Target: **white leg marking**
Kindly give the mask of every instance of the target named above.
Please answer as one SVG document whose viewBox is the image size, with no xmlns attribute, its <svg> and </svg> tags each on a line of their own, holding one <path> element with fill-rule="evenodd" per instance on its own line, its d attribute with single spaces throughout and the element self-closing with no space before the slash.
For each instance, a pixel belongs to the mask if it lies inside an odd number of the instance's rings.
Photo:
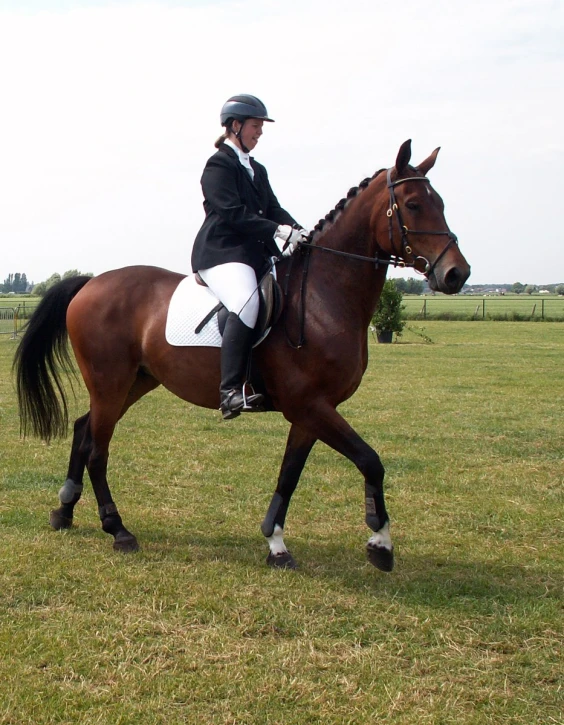
<svg viewBox="0 0 564 725">
<path fill-rule="evenodd" d="M 380 530 L 371 536 L 368 542 L 368 546 L 383 548 L 391 552 L 393 548 L 391 538 L 389 525 L 388 521 Z"/>
<path fill-rule="evenodd" d="M 287 549 L 284 543 L 283 538 L 283 529 L 276 523 L 272 536 L 268 537 L 267 538 L 271 553 L 275 556 L 281 554 L 286 553 Z"/>
</svg>

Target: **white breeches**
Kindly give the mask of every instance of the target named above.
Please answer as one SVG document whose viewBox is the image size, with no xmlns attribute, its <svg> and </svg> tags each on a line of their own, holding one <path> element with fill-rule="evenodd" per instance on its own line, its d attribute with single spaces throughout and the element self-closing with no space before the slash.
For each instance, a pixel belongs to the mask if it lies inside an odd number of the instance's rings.
<svg viewBox="0 0 564 725">
<path fill-rule="evenodd" d="M 247 327 L 254 329 L 257 320 L 259 309 L 259 298 L 256 275 L 253 268 L 242 263 L 230 262 L 199 271 L 200 276 L 223 305 L 231 312 L 235 312 Z"/>
</svg>

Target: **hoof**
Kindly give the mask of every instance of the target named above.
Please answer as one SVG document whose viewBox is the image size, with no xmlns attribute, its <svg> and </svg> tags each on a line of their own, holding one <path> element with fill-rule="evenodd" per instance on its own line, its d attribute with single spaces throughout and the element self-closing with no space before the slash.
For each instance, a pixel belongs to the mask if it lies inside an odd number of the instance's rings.
<svg viewBox="0 0 564 725">
<path fill-rule="evenodd" d="M 128 553 L 135 552 L 139 550 L 139 546 L 136 537 L 133 535 L 128 533 L 127 535 L 121 536 L 116 536 L 113 546 L 114 550 L 124 553 Z"/>
<path fill-rule="evenodd" d="M 267 565 L 273 568 L 284 569 L 289 569 L 293 570 L 297 569 L 297 563 L 293 558 L 289 551 L 287 551 L 274 555 L 270 551 L 266 560 Z"/>
<path fill-rule="evenodd" d="M 368 544 L 367 547 L 367 556 L 370 563 L 381 571 L 388 572 L 392 572 L 394 565 L 394 558 L 393 549 L 391 550 L 384 547 Z"/>
<path fill-rule="evenodd" d="M 73 519 L 62 515 L 58 509 L 50 511 L 49 523 L 51 527 L 56 530 L 60 530 L 67 529 L 71 528 L 73 523 Z"/>
</svg>

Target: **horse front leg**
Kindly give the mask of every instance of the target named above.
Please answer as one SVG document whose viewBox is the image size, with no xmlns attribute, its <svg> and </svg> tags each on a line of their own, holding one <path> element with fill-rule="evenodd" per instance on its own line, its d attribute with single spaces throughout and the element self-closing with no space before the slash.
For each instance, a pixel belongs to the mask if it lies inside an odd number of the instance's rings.
<svg viewBox="0 0 564 725">
<path fill-rule="evenodd" d="M 265 518 L 261 526 L 262 533 L 267 539 L 270 549 L 266 564 L 276 568 L 295 569 L 297 565 L 293 557 L 286 547 L 283 537 L 285 520 L 291 498 L 296 488 L 303 469 L 316 438 L 298 426 L 292 424 L 289 434 L 276 489 Z"/>
<path fill-rule="evenodd" d="M 365 520 L 368 527 L 374 532 L 367 543 L 367 553 L 369 561 L 380 570 L 390 572 L 393 568 L 394 561 L 388 514 L 385 505 L 383 485 L 385 470 L 377 453 L 364 441 L 335 409 L 327 403 L 323 402 L 308 409 L 307 425 L 310 431 L 315 431 L 317 438 L 352 461 L 364 477 L 365 485 Z M 303 420 L 299 424 L 305 427 L 307 421 Z"/>
</svg>

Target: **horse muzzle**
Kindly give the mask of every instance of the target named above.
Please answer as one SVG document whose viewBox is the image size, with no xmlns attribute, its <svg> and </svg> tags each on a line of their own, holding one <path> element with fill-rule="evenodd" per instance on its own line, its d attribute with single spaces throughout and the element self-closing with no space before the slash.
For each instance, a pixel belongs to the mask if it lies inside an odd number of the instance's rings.
<svg viewBox="0 0 564 725">
<path fill-rule="evenodd" d="M 447 265 L 438 265 L 428 276 L 428 282 L 431 290 L 440 292 L 451 295 L 460 292 L 470 275 L 470 266 L 464 261 L 458 264 L 449 266 Z"/>
</svg>

